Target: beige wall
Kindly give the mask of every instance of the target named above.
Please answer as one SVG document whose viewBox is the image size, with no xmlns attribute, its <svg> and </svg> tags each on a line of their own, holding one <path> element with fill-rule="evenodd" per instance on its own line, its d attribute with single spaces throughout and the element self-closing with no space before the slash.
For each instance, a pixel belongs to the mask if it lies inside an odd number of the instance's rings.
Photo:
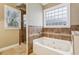
<svg viewBox="0 0 79 59">
<path fill-rule="evenodd" d="M 4 16 L 4 5 L 7 5 L 5 4 L 0 4 L 0 48 L 1 48 L 11 45 L 18 43 L 19 37 L 19 30 L 17 30 L 15 29 L 16 30 L 5 29 L 4 24 L 4 19 L 5 21 Z M 16 4 L 6 4 L 13 7 L 15 7 Z"/>
<path fill-rule="evenodd" d="M 70 13 L 71 25 L 79 25 L 79 3 L 71 3 L 70 6 Z"/>
</svg>

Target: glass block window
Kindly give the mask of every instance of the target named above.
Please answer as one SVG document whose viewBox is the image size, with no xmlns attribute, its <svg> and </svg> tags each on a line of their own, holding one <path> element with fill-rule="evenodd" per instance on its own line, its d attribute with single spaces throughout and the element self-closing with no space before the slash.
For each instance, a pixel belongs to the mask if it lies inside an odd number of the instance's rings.
<svg viewBox="0 0 79 59">
<path fill-rule="evenodd" d="M 65 5 L 61 4 L 61 5 L 54 7 L 52 7 L 46 10 L 44 10 L 44 25 L 50 27 L 69 27 L 70 24 L 69 15 L 68 16 L 69 12 L 68 5 Z"/>
</svg>

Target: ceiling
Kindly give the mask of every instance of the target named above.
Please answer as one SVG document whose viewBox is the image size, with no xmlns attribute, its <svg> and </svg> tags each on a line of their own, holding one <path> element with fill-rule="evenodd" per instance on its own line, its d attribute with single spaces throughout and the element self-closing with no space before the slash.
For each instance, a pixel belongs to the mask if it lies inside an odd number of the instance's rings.
<svg viewBox="0 0 79 59">
<path fill-rule="evenodd" d="M 49 3 L 41 3 L 43 6 Z"/>
</svg>

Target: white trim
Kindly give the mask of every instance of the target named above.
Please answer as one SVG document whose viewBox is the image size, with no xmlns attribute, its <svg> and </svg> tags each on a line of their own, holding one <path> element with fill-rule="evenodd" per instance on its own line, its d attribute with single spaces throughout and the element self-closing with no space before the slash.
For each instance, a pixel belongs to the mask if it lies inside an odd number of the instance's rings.
<svg viewBox="0 0 79 59">
<path fill-rule="evenodd" d="M 2 48 L 0 48 L 0 52 L 7 50 L 14 47 L 19 46 L 18 42 L 17 44 L 12 45 Z"/>
<path fill-rule="evenodd" d="M 29 21 L 28 17 L 26 19 L 27 24 L 26 22 L 26 50 L 27 52 L 26 52 L 28 55 L 28 29 Z M 29 9 L 28 11 L 28 5 L 27 3 L 26 8 L 27 16 L 28 16 L 29 12 L 28 13 Z"/>
</svg>

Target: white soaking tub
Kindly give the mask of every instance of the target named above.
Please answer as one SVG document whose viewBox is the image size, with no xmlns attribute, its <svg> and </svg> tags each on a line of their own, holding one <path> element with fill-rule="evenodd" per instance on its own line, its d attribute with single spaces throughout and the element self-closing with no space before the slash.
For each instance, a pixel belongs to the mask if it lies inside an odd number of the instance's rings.
<svg viewBox="0 0 79 59">
<path fill-rule="evenodd" d="M 33 53 L 37 54 L 38 55 L 69 55 L 73 54 L 72 49 L 72 45 L 70 41 L 63 40 L 59 39 L 50 38 L 44 37 L 40 37 L 42 38 L 34 39 L 33 42 Z"/>
</svg>

